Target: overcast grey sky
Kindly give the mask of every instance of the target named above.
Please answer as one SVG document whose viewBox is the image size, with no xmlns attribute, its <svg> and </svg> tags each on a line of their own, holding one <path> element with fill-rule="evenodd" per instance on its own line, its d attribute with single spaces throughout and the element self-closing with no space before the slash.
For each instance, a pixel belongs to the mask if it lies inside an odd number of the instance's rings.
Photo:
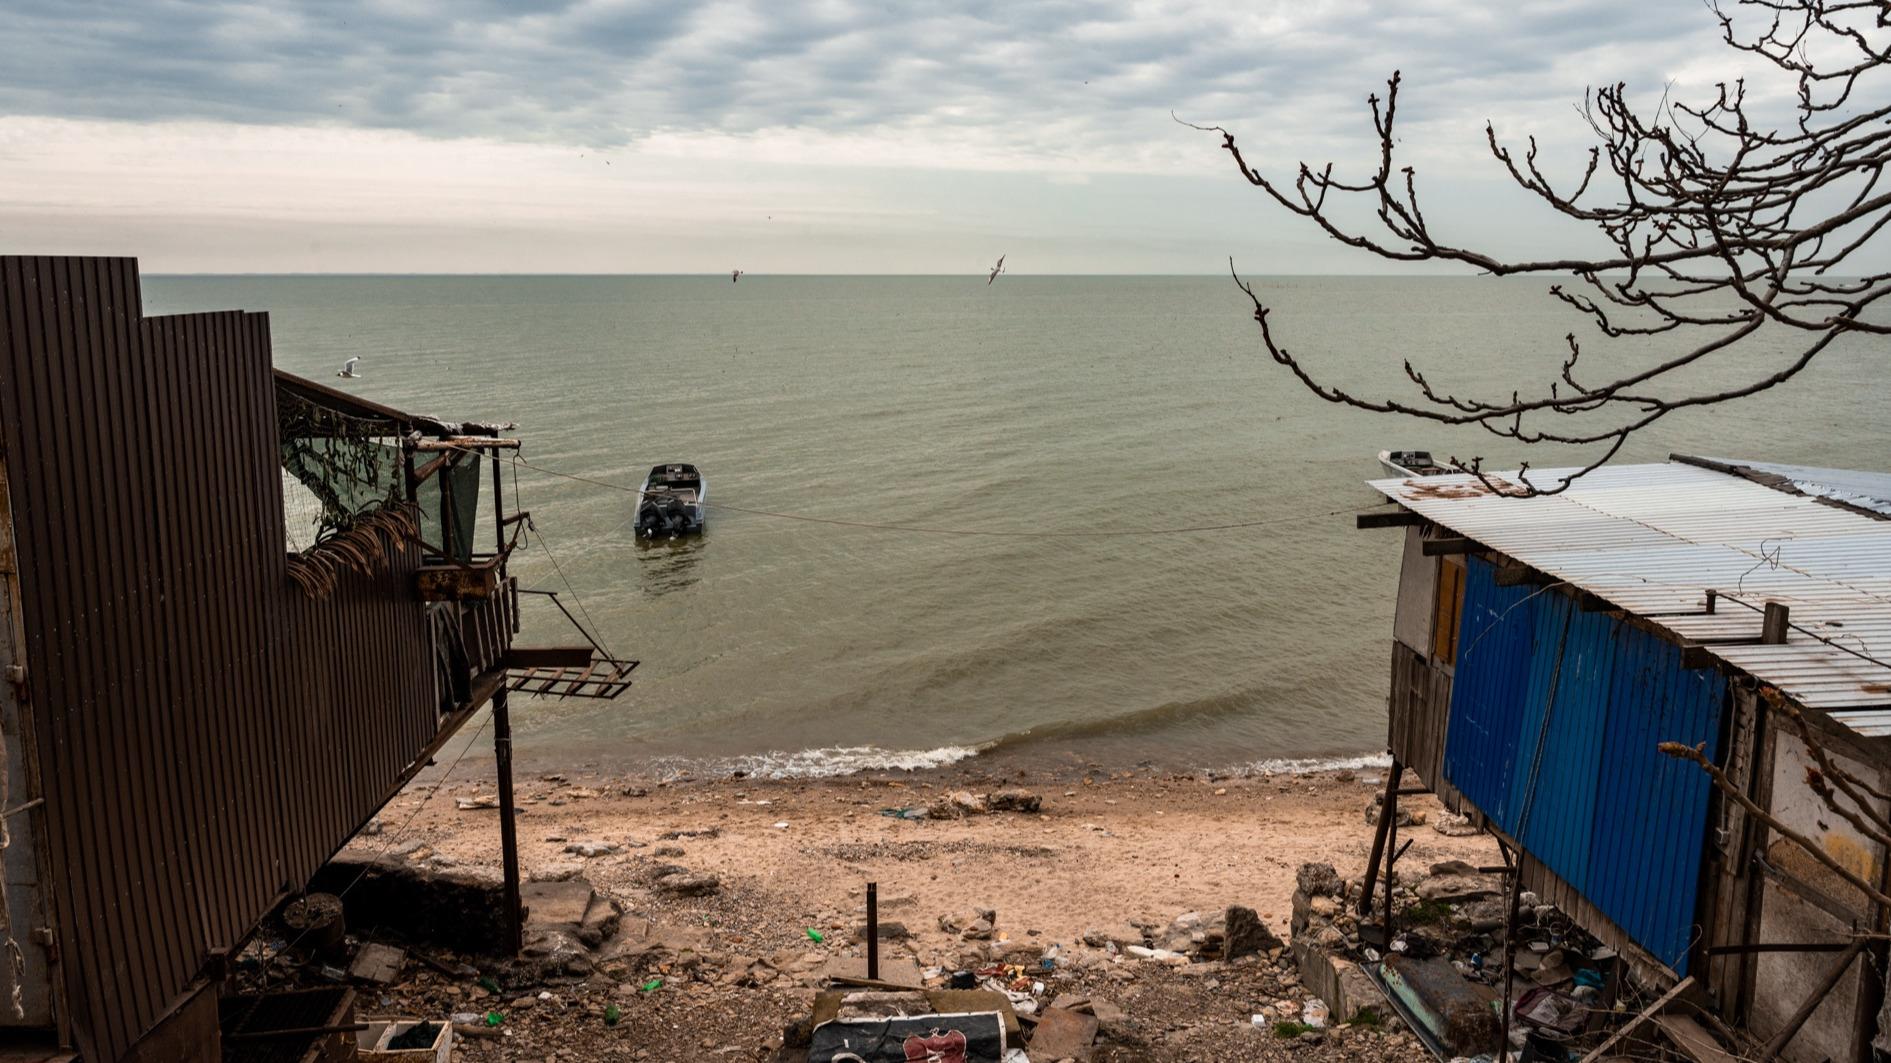
<svg viewBox="0 0 1891 1063">
<path fill-rule="evenodd" d="M 1386 265 L 1335 246 L 1260 202 L 1210 136 L 1177 125 L 1169 115 L 1234 128 L 1258 164 L 1285 173 L 1299 157 L 1371 165 L 1364 97 L 1403 69 L 1404 144 L 1430 197 L 1435 231 L 1449 225 L 1455 242 L 1535 251 L 1576 238 L 1504 186 L 1481 144 L 1485 119 L 1516 139 L 1533 132 L 1571 157 L 1589 137 L 1574 109 L 1587 85 L 1623 80 L 1653 101 L 1672 82 L 1681 93 L 1744 73 L 1702 5 L 1684 0 L 1241 0 L 1094 0 L 1090 2 L 654 3 L 637 0 L 343 0 L 302 4 L 198 0 L 7 0 L 0 4 L 0 251 L 138 254 L 148 271 L 799 272 L 973 273 L 1004 252 L 1017 272 L 1193 273 L 1223 270 L 1230 254 L 1253 272 L 1387 272 Z"/>
</svg>

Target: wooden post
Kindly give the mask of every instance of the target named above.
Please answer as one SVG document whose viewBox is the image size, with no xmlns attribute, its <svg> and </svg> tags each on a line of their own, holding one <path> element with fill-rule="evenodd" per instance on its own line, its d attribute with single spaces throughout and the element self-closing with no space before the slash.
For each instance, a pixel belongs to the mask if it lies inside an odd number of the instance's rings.
<svg viewBox="0 0 1891 1063">
<path fill-rule="evenodd" d="M 1365 874 L 1359 909 L 1360 918 L 1370 918 L 1372 900 L 1376 881 L 1387 842 L 1388 821 L 1383 814 L 1377 824 Z M 1390 803 L 1398 790 L 1403 768 L 1399 761 L 1394 759 L 1387 777 L 1385 801 Z"/>
<path fill-rule="evenodd" d="M 1386 833 L 1387 847 L 1384 864 L 1383 910 L 1382 929 L 1385 946 L 1389 951 L 1393 938 L 1394 866 L 1400 853 L 1397 843 L 1398 790 L 1395 786 L 1390 790 L 1381 810 L 1382 821 L 1390 824 Z"/>
<path fill-rule="evenodd" d="M 496 451 L 492 457 L 492 471 L 494 523 L 495 531 L 495 553 L 503 553 L 505 548 L 505 520 L 502 502 L 502 468 Z"/>
<path fill-rule="evenodd" d="M 1786 643 L 1789 629 L 1789 608 L 1783 604 L 1775 601 L 1765 602 L 1761 640 L 1762 644 L 1777 645 Z"/>
<path fill-rule="evenodd" d="M 878 928 L 877 909 L 877 883 L 869 882 L 866 888 L 867 979 L 879 980 Z"/>
<path fill-rule="evenodd" d="M 494 694 L 491 707 L 498 782 L 504 888 L 505 947 L 509 955 L 516 956 L 522 949 L 523 913 L 522 909 L 512 765 L 512 740 L 506 690 L 503 686 Z"/>
</svg>

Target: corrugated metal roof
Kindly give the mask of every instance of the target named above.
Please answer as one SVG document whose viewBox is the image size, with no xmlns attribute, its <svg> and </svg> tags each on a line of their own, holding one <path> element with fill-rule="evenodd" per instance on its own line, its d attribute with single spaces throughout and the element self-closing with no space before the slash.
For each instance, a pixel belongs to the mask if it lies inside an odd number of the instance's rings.
<svg viewBox="0 0 1891 1063">
<path fill-rule="evenodd" d="M 1891 667 L 1858 656 L 1891 663 L 1891 522 L 1729 473 L 1680 462 L 1606 467 L 1581 477 L 1563 494 L 1526 498 L 1497 497 L 1471 475 L 1453 475 L 1370 481 L 1369 485 L 1415 513 L 1665 628 L 1679 638 L 1703 642 L 1710 653 L 1868 736 L 1891 736 Z M 1788 605 L 1793 629 L 1783 645 L 1760 645 L 1761 609 L 1769 599 Z M 1532 470 L 1532 481 L 1551 484 L 1573 470 Z M 1704 612 L 1709 588 L 1722 597 L 1714 614 Z M 1753 462 L 1728 462 L 1771 473 Z M 1739 645 L 1713 640 L 1750 639 Z"/>
</svg>

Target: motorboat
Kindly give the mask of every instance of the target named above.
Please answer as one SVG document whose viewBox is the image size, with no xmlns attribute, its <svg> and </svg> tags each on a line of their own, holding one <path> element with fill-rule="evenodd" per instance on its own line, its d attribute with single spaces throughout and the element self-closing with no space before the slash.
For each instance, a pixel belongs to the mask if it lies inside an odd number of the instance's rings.
<svg viewBox="0 0 1891 1063">
<path fill-rule="evenodd" d="M 703 531 L 707 489 L 706 480 L 695 466 L 683 463 L 671 463 L 654 466 L 639 489 L 635 519 L 636 534 L 642 538 L 674 538 Z"/>
<path fill-rule="evenodd" d="M 1436 462 L 1428 451 L 1417 450 L 1380 451 L 1378 457 L 1381 464 L 1392 475 L 1402 477 L 1419 477 L 1447 474 L 1456 471 Z"/>
</svg>

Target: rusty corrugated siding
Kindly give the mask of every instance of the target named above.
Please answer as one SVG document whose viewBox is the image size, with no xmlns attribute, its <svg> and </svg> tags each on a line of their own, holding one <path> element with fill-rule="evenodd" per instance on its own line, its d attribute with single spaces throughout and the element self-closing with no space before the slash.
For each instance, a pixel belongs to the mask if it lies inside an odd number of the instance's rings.
<svg viewBox="0 0 1891 1063">
<path fill-rule="evenodd" d="M 346 577 L 330 600 L 309 601 L 287 578 L 273 373 L 266 316 L 236 312 L 143 319 L 135 260 L 0 257 L 0 423 L 11 482 L 32 711 L 46 799 L 42 812 L 51 859 L 65 1003 L 73 1034 L 87 1059 L 115 1060 L 178 1001 L 211 952 L 241 940 L 283 891 L 303 883 L 374 811 L 440 727 L 425 609 L 410 590 L 418 548 L 405 546 L 383 578 Z"/>
</svg>

